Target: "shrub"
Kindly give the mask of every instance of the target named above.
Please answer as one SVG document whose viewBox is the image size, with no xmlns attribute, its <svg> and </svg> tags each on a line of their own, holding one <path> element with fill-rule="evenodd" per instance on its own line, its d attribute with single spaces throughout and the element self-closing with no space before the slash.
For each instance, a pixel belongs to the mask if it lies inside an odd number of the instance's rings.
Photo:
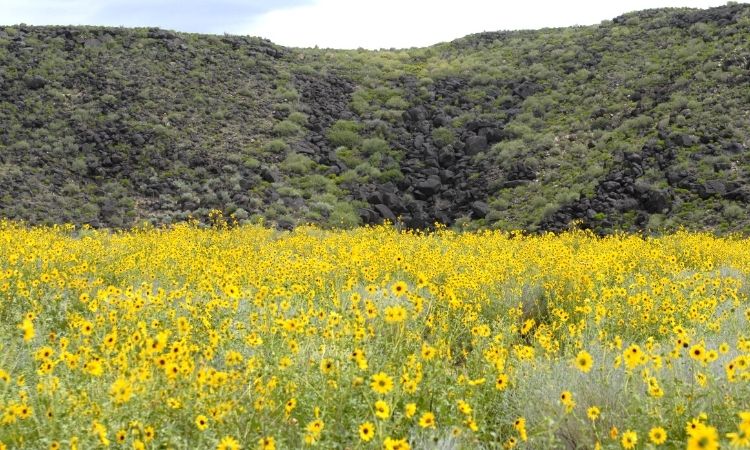
<svg viewBox="0 0 750 450">
<path fill-rule="evenodd" d="M 300 133 L 302 129 L 299 124 L 293 121 L 289 120 L 283 120 L 275 125 L 273 129 L 275 135 L 285 137 L 294 136 Z"/>
<path fill-rule="evenodd" d="M 358 226 L 360 223 L 360 217 L 355 207 L 351 203 L 337 202 L 330 213 L 327 223 L 332 227 L 343 228 L 352 228 Z"/>
<path fill-rule="evenodd" d="M 745 215 L 745 211 L 743 207 L 742 207 L 736 203 L 729 203 L 724 205 L 722 213 L 724 218 L 731 221 L 741 219 Z"/>
<path fill-rule="evenodd" d="M 264 147 L 264 151 L 271 153 L 276 153 L 274 154 L 285 152 L 288 148 L 288 144 L 282 140 L 276 139 L 268 142 Z"/>
<path fill-rule="evenodd" d="M 347 166 L 350 167 L 355 167 L 362 162 L 361 154 L 355 149 L 351 149 L 347 147 L 338 147 L 334 152 L 337 158 Z"/>
<path fill-rule="evenodd" d="M 445 127 L 441 127 L 433 129 L 432 134 L 433 143 L 439 148 L 442 148 L 448 145 L 452 145 L 455 141 L 455 134 L 453 130 L 449 128 Z"/>
<path fill-rule="evenodd" d="M 359 133 L 361 125 L 354 121 L 340 120 L 331 126 L 327 133 L 327 137 L 332 146 L 337 147 L 342 146 L 352 148 L 357 147 L 360 143 L 362 139 Z"/>
<path fill-rule="evenodd" d="M 291 153 L 279 164 L 279 168 L 285 171 L 299 174 L 303 174 L 310 171 L 315 166 L 315 162 L 305 155 L 297 153 Z"/>
<path fill-rule="evenodd" d="M 296 111 L 292 113 L 288 116 L 287 120 L 291 121 L 301 126 L 305 126 L 306 125 L 308 120 L 308 116 L 305 114 L 301 112 Z"/>
<path fill-rule="evenodd" d="M 381 138 L 371 138 L 363 140 L 361 147 L 362 151 L 365 156 L 370 156 L 376 154 L 387 154 L 390 149 L 388 142 Z"/>
<path fill-rule="evenodd" d="M 409 103 L 400 96 L 392 96 L 386 101 L 385 105 L 387 108 L 399 110 L 404 110 L 409 107 Z"/>
</svg>

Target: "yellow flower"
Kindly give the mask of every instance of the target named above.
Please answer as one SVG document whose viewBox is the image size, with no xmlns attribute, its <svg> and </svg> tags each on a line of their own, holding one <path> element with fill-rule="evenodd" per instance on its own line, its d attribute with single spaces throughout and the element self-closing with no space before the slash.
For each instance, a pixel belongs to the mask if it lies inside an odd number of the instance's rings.
<svg viewBox="0 0 750 450">
<path fill-rule="evenodd" d="M 411 447 L 406 439 L 394 439 L 387 437 L 384 441 L 384 450 L 410 450 Z"/>
<path fill-rule="evenodd" d="M 431 360 L 436 354 L 436 349 L 428 344 L 427 343 L 423 343 L 421 349 L 421 355 L 423 359 L 427 360 Z"/>
<path fill-rule="evenodd" d="M 403 306 L 399 305 L 385 307 L 384 313 L 384 319 L 386 323 L 399 323 L 405 321 L 407 317 L 407 311 Z"/>
<path fill-rule="evenodd" d="M 393 379 L 382 371 L 372 376 L 371 388 L 375 392 L 382 395 L 386 394 L 393 389 Z"/>
<path fill-rule="evenodd" d="M 208 418 L 204 415 L 198 415 L 195 420 L 195 423 L 197 427 L 200 431 L 205 431 L 208 427 Z"/>
<path fill-rule="evenodd" d="M 527 435 L 526 426 L 526 422 L 525 418 L 521 417 L 515 420 L 514 424 L 514 428 L 518 431 L 520 439 L 525 442 L 528 438 Z"/>
<path fill-rule="evenodd" d="M 407 403 L 405 407 L 405 414 L 407 418 L 410 418 L 414 416 L 417 410 L 417 407 L 415 403 Z"/>
<path fill-rule="evenodd" d="M 622 434 L 621 444 L 624 449 L 634 449 L 638 441 L 637 434 L 635 431 L 628 430 Z"/>
<path fill-rule="evenodd" d="M 652 443 L 656 445 L 659 445 L 665 442 L 667 438 L 667 433 L 665 429 L 661 427 L 652 427 L 649 433 L 649 438 Z"/>
<path fill-rule="evenodd" d="M 35 331 L 34 326 L 32 320 L 25 318 L 19 326 L 19 328 L 22 332 L 23 341 L 27 342 L 31 341 L 35 336 Z"/>
<path fill-rule="evenodd" d="M 119 378 L 110 386 L 110 395 L 113 399 L 116 404 L 121 404 L 126 402 L 130 400 L 133 394 L 133 390 L 130 382 L 129 382 L 123 378 Z"/>
<path fill-rule="evenodd" d="M 591 355 L 585 350 L 581 350 L 576 357 L 574 361 L 574 364 L 577 369 L 584 373 L 588 373 L 591 369 L 593 365 L 593 359 Z"/>
<path fill-rule="evenodd" d="M 588 418 L 592 421 L 596 421 L 599 418 L 600 414 L 600 409 L 596 406 L 592 406 L 587 409 L 587 414 Z"/>
<path fill-rule="evenodd" d="M 688 433 L 687 450 L 719 450 L 719 437 L 716 428 L 702 424 L 701 424 Z"/>
<path fill-rule="evenodd" d="M 562 404 L 567 406 L 575 404 L 573 398 L 573 394 L 569 391 L 563 391 L 560 395 L 560 400 Z"/>
<path fill-rule="evenodd" d="M 368 442 L 374 438 L 375 429 L 374 425 L 370 422 L 366 422 L 362 424 L 358 428 L 360 440 L 365 441 L 363 442 Z"/>
<path fill-rule="evenodd" d="M 458 403 L 458 408 L 461 413 L 465 415 L 469 415 L 472 413 L 472 409 L 471 405 L 467 402 L 463 400 L 458 400 L 457 405 Z"/>
<path fill-rule="evenodd" d="M 425 428 L 434 428 L 435 426 L 435 417 L 433 413 L 429 412 L 424 412 L 426 413 L 423 413 L 418 422 L 420 427 Z"/>
<path fill-rule="evenodd" d="M 296 398 L 291 398 L 286 402 L 285 407 L 285 413 L 288 417 L 290 415 L 292 411 L 296 408 L 297 404 L 297 402 Z"/>
<path fill-rule="evenodd" d="M 690 357 L 695 360 L 702 362 L 705 361 L 706 354 L 706 350 L 705 349 L 702 345 L 698 344 L 692 346 L 689 352 Z"/>
<path fill-rule="evenodd" d="M 28 419 L 33 416 L 33 412 L 34 412 L 32 407 L 24 403 L 24 404 L 19 405 L 15 408 L 15 412 L 16 416 L 22 420 Z"/>
<path fill-rule="evenodd" d="M 395 283 L 391 286 L 391 291 L 394 296 L 399 296 L 399 297 L 403 295 L 407 292 L 407 285 L 404 281 L 400 281 Z"/>
<path fill-rule="evenodd" d="M 509 379 L 507 375 L 505 374 L 499 374 L 496 378 L 495 386 L 497 390 L 502 391 L 506 389 L 508 385 L 508 381 Z"/>
<path fill-rule="evenodd" d="M 240 450 L 241 446 L 237 440 L 230 436 L 224 436 L 219 443 L 216 450 Z"/>
<path fill-rule="evenodd" d="M 335 369 L 335 363 L 333 359 L 329 358 L 325 358 L 321 360 L 320 365 L 320 371 L 324 374 L 326 375 L 332 373 Z"/>
<path fill-rule="evenodd" d="M 90 321 L 83 321 L 80 325 L 80 332 L 85 336 L 91 335 L 93 331 L 94 328 Z"/>
<path fill-rule="evenodd" d="M 274 437 L 270 436 L 265 436 L 267 437 L 260 438 L 258 442 L 258 448 L 261 450 L 276 450 L 276 443 Z"/>
<path fill-rule="evenodd" d="M 383 419 L 387 419 L 390 415 L 390 407 L 385 401 L 379 400 L 375 402 L 375 414 L 378 418 Z"/>
<path fill-rule="evenodd" d="M 306 426 L 306 430 L 313 435 L 317 436 L 321 433 L 325 426 L 325 424 L 323 420 L 319 419 L 315 419 Z"/>
<path fill-rule="evenodd" d="M 95 360 L 91 360 L 84 364 L 84 370 L 89 374 L 95 376 L 100 376 L 104 373 L 104 369 L 102 364 L 100 360 L 96 359 Z"/>
</svg>

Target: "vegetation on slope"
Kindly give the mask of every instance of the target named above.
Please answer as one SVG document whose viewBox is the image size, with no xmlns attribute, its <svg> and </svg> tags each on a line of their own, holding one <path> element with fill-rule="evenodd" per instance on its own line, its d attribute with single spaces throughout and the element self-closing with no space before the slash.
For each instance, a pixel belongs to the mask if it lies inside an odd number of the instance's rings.
<svg viewBox="0 0 750 450">
<path fill-rule="evenodd" d="M 411 227 L 431 226 L 434 222 L 475 227 L 559 230 L 575 219 L 599 232 L 682 227 L 748 231 L 750 118 L 750 5 L 733 4 L 707 10 L 679 9 L 648 10 L 622 16 L 596 26 L 480 34 L 426 48 L 372 52 L 282 48 L 257 38 L 185 34 L 153 29 L 18 26 L 0 28 L 0 209 L 3 215 L 36 223 L 71 222 L 124 228 L 140 222 L 169 223 L 193 216 L 203 218 L 215 207 L 246 221 L 266 220 L 285 228 L 306 221 L 342 227 L 396 219 Z"/>
</svg>

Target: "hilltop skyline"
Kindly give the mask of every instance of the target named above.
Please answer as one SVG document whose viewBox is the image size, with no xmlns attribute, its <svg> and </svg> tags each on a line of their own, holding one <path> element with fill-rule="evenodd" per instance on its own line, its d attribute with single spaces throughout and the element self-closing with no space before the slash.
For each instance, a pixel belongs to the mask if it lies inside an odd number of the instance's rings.
<svg viewBox="0 0 750 450">
<path fill-rule="evenodd" d="M 314 47 L 347 49 L 364 48 L 369 49 L 423 47 L 459 38 L 466 35 L 486 31 L 532 29 L 596 24 L 627 12 L 649 8 L 676 7 L 706 8 L 726 4 L 725 0 L 635 0 L 624 5 L 620 3 L 576 1 L 562 3 L 546 0 L 507 4 L 483 0 L 447 1 L 414 0 L 406 2 L 394 0 L 367 1 L 325 0 L 222 0 L 215 2 L 192 0 L 178 2 L 174 0 L 146 1 L 105 0 L 94 2 L 90 0 L 6 0 L 0 7 L 0 15 L 5 25 L 24 23 L 31 25 L 90 25 L 140 27 L 158 27 L 177 31 L 216 34 L 252 35 L 267 38 L 278 44 L 293 47 Z"/>
</svg>

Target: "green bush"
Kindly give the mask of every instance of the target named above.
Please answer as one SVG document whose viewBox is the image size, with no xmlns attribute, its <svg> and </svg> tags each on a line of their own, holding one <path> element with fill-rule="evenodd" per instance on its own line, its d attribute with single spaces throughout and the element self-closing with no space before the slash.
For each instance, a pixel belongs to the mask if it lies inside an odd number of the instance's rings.
<svg viewBox="0 0 750 450">
<path fill-rule="evenodd" d="M 386 154 L 390 151 L 390 147 L 387 141 L 381 138 L 369 138 L 362 141 L 361 148 L 364 155 L 368 157 L 375 154 Z"/>
<path fill-rule="evenodd" d="M 289 120 L 283 120 L 275 125 L 273 129 L 274 134 L 278 136 L 285 137 L 295 136 L 301 133 L 302 129 L 299 124 L 293 121 Z"/>
<path fill-rule="evenodd" d="M 454 132 L 451 128 L 443 127 L 433 128 L 432 135 L 433 142 L 438 148 L 442 148 L 448 145 L 452 145 L 455 141 L 456 137 Z"/>
<path fill-rule="evenodd" d="M 270 141 L 264 145 L 264 149 L 266 152 L 276 154 L 284 152 L 288 149 L 288 144 L 282 140 L 276 139 Z"/>
<path fill-rule="evenodd" d="M 337 148 L 334 152 L 337 158 L 347 166 L 351 168 L 355 167 L 363 161 L 361 156 L 358 150 L 342 146 Z"/>
<path fill-rule="evenodd" d="M 305 155 L 297 153 L 291 153 L 279 164 L 279 168 L 286 172 L 301 174 L 304 174 L 312 170 L 315 165 L 315 162 Z"/>
<path fill-rule="evenodd" d="M 329 141 L 333 147 L 340 147 L 342 146 L 352 148 L 359 146 L 363 138 L 358 134 L 362 126 L 358 122 L 343 120 L 339 120 L 331 126 L 326 135 Z"/>
<path fill-rule="evenodd" d="M 346 202 L 337 202 L 334 206 L 328 218 L 327 223 L 330 226 L 338 228 L 351 228 L 360 225 L 361 220 L 357 211 L 353 204 Z"/>
<path fill-rule="evenodd" d="M 308 120 L 308 116 L 305 114 L 301 112 L 295 111 L 290 114 L 287 119 L 288 120 L 297 124 L 301 126 L 305 126 L 306 125 Z"/>
<path fill-rule="evenodd" d="M 390 109 L 400 110 L 404 110 L 409 107 L 409 103 L 400 96 L 396 95 L 391 97 L 386 101 L 385 106 Z"/>
</svg>

